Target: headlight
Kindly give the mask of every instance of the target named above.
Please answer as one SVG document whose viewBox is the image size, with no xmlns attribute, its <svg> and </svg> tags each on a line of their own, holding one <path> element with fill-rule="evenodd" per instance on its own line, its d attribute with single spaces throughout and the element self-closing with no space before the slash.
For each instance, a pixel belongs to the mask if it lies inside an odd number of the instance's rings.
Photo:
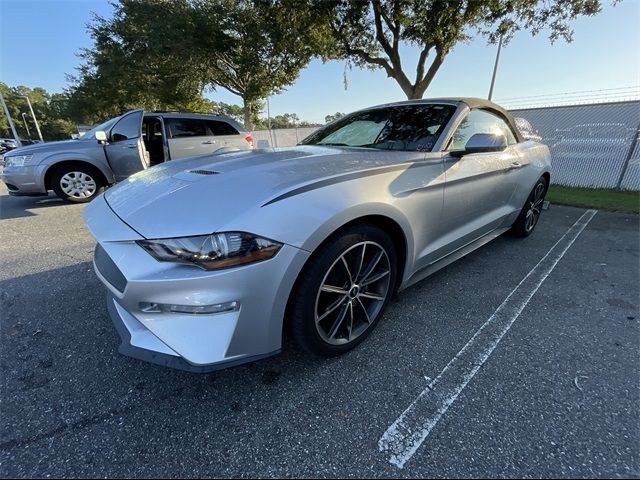
<svg viewBox="0 0 640 480">
<path fill-rule="evenodd" d="M 170 239 L 148 240 L 140 240 L 135 242 L 142 247 L 158 261 L 172 262 L 195 265 L 206 270 L 222 269 L 264 260 L 272 257 L 281 249 L 282 244 L 268 239 L 241 232 L 229 232 L 209 235 Z"/>
<path fill-rule="evenodd" d="M 33 156 L 34 155 L 19 155 L 15 156 L 5 156 L 4 161 L 5 167 L 21 167 L 29 163 Z"/>
</svg>

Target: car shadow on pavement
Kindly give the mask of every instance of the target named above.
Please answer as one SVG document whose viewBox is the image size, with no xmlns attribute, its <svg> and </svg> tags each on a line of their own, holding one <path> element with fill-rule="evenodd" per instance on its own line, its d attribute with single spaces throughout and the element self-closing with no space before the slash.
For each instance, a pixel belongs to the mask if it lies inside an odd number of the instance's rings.
<svg viewBox="0 0 640 480">
<path fill-rule="evenodd" d="M 0 195 L 0 220 L 27 217 L 35 216 L 38 214 L 31 211 L 41 208 L 49 208 L 59 206 L 69 206 L 64 201 L 53 194 L 47 196 L 27 197 L 20 197 L 8 195 Z"/>
<path fill-rule="evenodd" d="M 146 410 L 159 401 L 173 403 L 189 400 L 206 401 L 211 405 L 231 413 L 248 408 L 247 399 L 263 396 L 275 400 L 283 383 L 290 389 L 306 378 L 314 378 L 317 371 L 331 364 L 333 360 L 314 358 L 303 354 L 287 342 L 281 354 L 260 361 L 206 374 L 196 374 L 154 365 L 120 355 L 118 351 L 120 339 L 107 313 L 104 288 L 96 277 L 91 262 L 82 262 L 63 267 L 0 281 L 0 335 L 3 347 L 0 352 L 0 367 L 4 375 L 3 415 L 7 423 L 1 443 L 28 443 L 33 436 L 48 437 L 47 432 L 56 432 L 60 427 L 54 419 L 62 417 L 71 419 L 71 423 L 87 421 L 86 412 L 101 413 L 129 408 Z M 29 428 L 21 426 L 19 418 L 39 418 Z M 45 407 L 54 411 L 43 420 L 40 415 Z"/>
</svg>

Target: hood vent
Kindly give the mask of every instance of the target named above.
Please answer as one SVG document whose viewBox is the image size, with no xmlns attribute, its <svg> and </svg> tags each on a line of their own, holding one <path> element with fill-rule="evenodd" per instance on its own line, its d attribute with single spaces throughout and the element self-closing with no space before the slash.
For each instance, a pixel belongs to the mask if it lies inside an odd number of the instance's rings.
<svg viewBox="0 0 640 480">
<path fill-rule="evenodd" d="M 188 172 L 201 175 L 213 175 L 218 174 L 221 172 L 211 170 L 207 170 L 198 169 L 194 170 L 191 170 Z"/>
</svg>

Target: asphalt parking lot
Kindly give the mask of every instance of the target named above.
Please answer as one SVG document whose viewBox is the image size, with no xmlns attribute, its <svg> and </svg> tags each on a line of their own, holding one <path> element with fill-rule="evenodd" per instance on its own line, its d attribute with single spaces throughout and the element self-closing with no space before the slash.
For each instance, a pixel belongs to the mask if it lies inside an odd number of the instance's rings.
<svg viewBox="0 0 640 480">
<path fill-rule="evenodd" d="M 185 374 L 118 355 L 119 338 L 106 313 L 103 290 L 90 264 L 94 243 L 81 221 L 82 206 L 65 204 L 50 198 L 10 198 L 0 186 L 1 413 L 0 474 L 4 477 L 43 476 L 198 477 L 202 476 L 401 477 L 640 477 L 640 400 L 639 217 L 598 211 L 544 280 L 503 337 L 401 470 L 378 445 L 383 434 L 442 371 L 585 210 L 551 205 L 532 237 L 522 240 L 504 236 L 400 294 L 370 338 L 348 356 L 330 359 L 308 358 L 287 343 L 282 354 L 260 362 L 206 375 Z"/>
</svg>

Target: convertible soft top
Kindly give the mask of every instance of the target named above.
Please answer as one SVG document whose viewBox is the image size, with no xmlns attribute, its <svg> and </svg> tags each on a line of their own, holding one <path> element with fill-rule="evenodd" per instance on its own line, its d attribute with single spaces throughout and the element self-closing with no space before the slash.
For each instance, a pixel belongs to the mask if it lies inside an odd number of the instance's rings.
<svg viewBox="0 0 640 480">
<path fill-rule="evenodd" d="M 481 108 L 492 111 L 504 119 L 509 124 L 515 135 L 518 142 L 523 142 L 524 139 L 515 122 L 514 118 L 511 113 L 499 105 L 491 101 L 484 99 L 472 97 L 441 97 L 437 98 L 428 98 L 416 100 L 410 100 L 399 102 L 394 102 L 386 105 L 386 106 L 410 103 L 418 103 L 441 102 L 456 104 L 461 103 L 465 104 L 471 109 Z"/>
</svg>

